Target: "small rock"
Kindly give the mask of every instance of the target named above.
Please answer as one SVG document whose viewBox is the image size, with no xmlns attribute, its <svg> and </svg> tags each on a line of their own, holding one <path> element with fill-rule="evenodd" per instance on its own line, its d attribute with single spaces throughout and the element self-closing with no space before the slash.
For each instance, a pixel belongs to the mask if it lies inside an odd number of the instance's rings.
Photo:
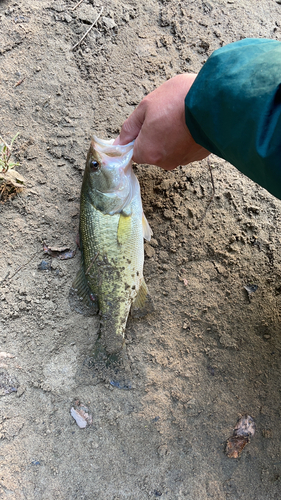
<svg viewBox="0 0 281 500">
<path fill-rule="evenodd" d="M 79 428 L 85 428 L 87 426 L 87 422 L 85 418 L 83 417 L 72 407 L 70 412 L 72 416 L 75 420 Z"/>
<path fill-rule="evenodd" d="M 60 2 L 55 1 L 51 6 L 51 9 L 56 11 L 56 12 L 60 13 L 64 11 L 65 11 L 65 6 Z"/>
<path fill-rule="evenodd" d="M 172 230 L 170 231 L 168 231 L 167 234 L 170 238 L 175 239 L 176 237 L 176 232 Z"/>
<path fill-rule="evenodd" d="M 4 396 L 13 392 L 17 392 L 19 385 L 18 381 L 14 378 L 7 372 L 3 370 L 0 374 L 0 396 Z"/>
<path fill-rule="evenodd" d="M 262 432 L 263 437 L 266 439 L 271 439 L 273 436 L 272 430 L 270 429 L 263 429 Z"/>
<path fill-rule="evenodd" d="M 203 0 L 203 8 L 205 13 L 207 13 L 211 12 L 213 8 L 213 4 L 210 2 Z"/>
<path fill-rule="evenodd" d="M 3 352 L 0 352 L 0 359 L 7 358 L 14 358 L 15 356 L 9 353 L 5 352 L 1 351 Z"/>
<path fill-rule="evenodd" d="M 58 269 L 59 265 L 58 261 L 56 259 L 52 259 L 51 266 L 52 270 L 54 270 Z"/>
<path fill-rule="evenodd" d="M 244 285 L 244 289 L 245 289 L 248 295 L 249 300 L 250 299 L 251 295 L 257 291 L 258 287 L 258 285 L 252 284 L 247 284 L 249 285 Z"/>
<path fill-rule="evenodd" d="M 38 266 L 38 270 L 43 271 L 47 270 L 51 270 L 51 266 L 50 265 L 47 261 L 43 260 L 42 260 Z"/>
<path fill-rule="evenodd" d="M 72 17 L 67 13 L 65 13 L 64 18 L 67 23 L 70 23 L 72 21 Z"/>
<path fill-rule="evenodd" d="M 249 415 L 245 415 L 239 419 L 234 429 L 234 433 L 233 434 L 237 436 L 252 437 L 255 435 L 256 429 L 256 424 L 253 418 Z"/>
<path fill-rule="evenodd" d="M 122 18 L 124 21 L 124 22 L 128 23 L 130 21 L 130 17 L 128 12 L 124 14 Z"/>
<path fill-rule="evenodd" d="M 16 397 L 17 395 L 17 397 L 21 397 L 24 393 L 26 389 L 26 387 L 24 386 L 20 386 L 18 390 L 17 391 Z"/>
<path fill-rule="evenodd" d="M 150 258 L 154 257 L 155 255 L 155 249 L 149 245 L 147 243 L 145 246 L 145 254 Z"/>
<path fill-rule="evenodd" d="M 116 24 L 113 19 L 106 17 L 102 17 L 102 20 L 105 25 L 108 29 L 112 29 L 117 26 L 116 25 Z"/>
<path fill-rule="evenodd" d="M 226 348 L 229 348 L 238 349 L 238 345 L 235 338 L 234 338 L 230 335 L 224 332 L 223 331 L 220 335 L 219 333 L 219 341 L 222 346 Z"/>
<path fill-rule="evenodd" d="M 169 209 L 165 210 L 164 209 L 163 216 L 164 214 L 164 218 L 168 219 L 172 219 L 174 218 L 174 214 L 172 210 L 167 210 Z"/>
<path fill-rule="evenodd" d="M 167 445 L 165 444 L 159 446 L 157 451 L 158 455 L 162 458 L 166 456 L 170 453 Z"/>
<path fill-rule="evenodd" d="M 86 4 L 82 4 L 76 12 L 77 12 L 77 16 L 79 20 L 85 23 L 89 23 L 90 24 L 94 23 L 95 19 L 97 18 L 98 12 L 98 11 L 93 8 L 92 5 Z"/>
<path fill-rule="evenodd" d="M 155 238 L 151 238 L 150 242 L 149 242 L 152 247 L 158 247 L 158 242 Z"/>
<path fill-rule="evenodd" d="M 11 15 L 14 11 L 15 9 L 11 7 L 9 7 L 4 13 L 6 16 Z"/>
<path fill-rule="evenodd" d="M 75 420 L 79 428 L 84 428 L 92 424 L 92 415 L 87 412 L 89 412 L 88 408 L 79 402 L 78 401 L 79 404 L 74 407 L 71 408 L 70 412 L 72 416 Z"/>
<path fill-rule="evenodd" d="M 160 190 L 164 190 L 165 191 L 172 187 L 174 181 L 170 179 L 164 179 L 160 185 Z"/>
</svg>

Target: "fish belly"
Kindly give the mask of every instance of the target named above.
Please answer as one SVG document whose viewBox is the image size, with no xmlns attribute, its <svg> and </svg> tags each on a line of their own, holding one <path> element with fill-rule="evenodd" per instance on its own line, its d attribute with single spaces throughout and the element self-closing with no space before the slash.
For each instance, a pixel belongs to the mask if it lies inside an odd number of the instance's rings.
<svg viewBox="0 0 281 500">
<path fill-rule="evenodd" d="M 138 201 L 133 199 L 126 211 L 132 215 L 126 216 L 120 214 L 106 215 L 94 208 L 89 202 L 81 203 L 80 228 L 80 235 L 82 246 L 84 271 L 89 287 L 98 303 L 101 320 L 100 336 L 107 353 L 111 354 L 120 350 L 123 344 L 126 324 L 132 303 L 136 296 L 143 279 L 143 264 L 144 260 L 142 218 L 142 208 Z"/>
</svg>

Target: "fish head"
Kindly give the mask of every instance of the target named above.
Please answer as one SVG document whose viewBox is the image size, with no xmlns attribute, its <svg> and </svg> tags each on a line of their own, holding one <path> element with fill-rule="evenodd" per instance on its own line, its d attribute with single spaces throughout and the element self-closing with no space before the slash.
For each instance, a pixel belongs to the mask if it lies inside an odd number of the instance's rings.
<svg viewBox="0 0 281 500">
<path fill-rule="evenodd" d="M 133 142 L 125 146 L 113 145 L 113 140 L 108 141 L 99 139 L 95 135 L 91 142 L 87 157 L 84 178 L 84 185 L 82 189 L 86 189 L 92 205 L 98 210 L 106 214 L 112 215 L 120 212 L 130 203 L 134 191 L 137 187 L 138 183 L 132 169 Z"/>
</svg>

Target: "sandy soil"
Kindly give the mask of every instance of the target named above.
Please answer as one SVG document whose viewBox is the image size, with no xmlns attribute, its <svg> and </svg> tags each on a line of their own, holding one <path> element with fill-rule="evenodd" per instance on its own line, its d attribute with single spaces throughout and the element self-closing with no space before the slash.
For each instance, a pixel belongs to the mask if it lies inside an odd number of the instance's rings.
<svg viewBox="0 0 281 500">
<path fill-rule="evenodd" d="M 23 194 L 0 206 L 0 350 L 15 357 L 0 359 L 0 498 L 12 500 L 28 499 L 143 500 L 150 498 L 201 500 L 281 500 L 280 363 L 281 255 L 280 243 L 281 202 L 237 172 L 235 168 L 214 156 L 210 158 L 216 191 L 212 200 L 212 185 L 206 161 L 168 173 L 152 166 L 138 165 L 135 169 L 141 184 L 145 212 L 155 236 L 146 247 L 145 275 L 155 304 L 155 312 L 142 320 L 130 320 L 127 329 L 127 353 L 131 364 L 133 389 L 119 390 L 97 380 L 91 358 L 97 330 L 97 320 L 71 311 L 68 300 L 70 286 L 79 266 L 79 251 L 73 260 L 61 261 L 43 255 L 42 244 L 75 248 L 82 174 L 91 133 L 104 137 L 116 137 L 122 123 L 142 97 L 171 76 L 181 72 L 197 72 L 214 49 L 245 37 L 281 38 L 281 5 L 274 0 L 198 0 L 188 1 L 86 0 L 73 12 L 74 1 L 29 0 L 21 1 L 1 0 L 0 5 L 0 59 L 1 111 L 0 134 L 9 139 L 20 132 L 14 149 L 28 186 Z M 246 413 L 254 417 L 258 431 L 237 460 L 225 457 L 224 448 L 239 416 Z M 69 412 L 76 399 L 86 404 L 94 421 L 87 429 L 79 429 Z M 71 51 L 103 6 L 104 10 L 100 20 L 79 49 Z M 248 296 L 244 285 L 258 285 L 257 291 Z M 46 271 L 38 268 L 43 259 L 48 263 Z"/>
</svg>

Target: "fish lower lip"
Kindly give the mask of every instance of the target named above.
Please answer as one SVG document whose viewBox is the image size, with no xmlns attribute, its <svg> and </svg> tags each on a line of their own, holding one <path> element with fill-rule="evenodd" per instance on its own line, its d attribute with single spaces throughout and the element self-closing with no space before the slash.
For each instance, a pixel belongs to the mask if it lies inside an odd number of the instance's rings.
<svg viewBox="0 0 281 500">
<path fill-rule="evenodd" d="M 96 189 L 97 194 L 98 193 L 107 196 L 105 195 L 110 195 L 114 193 L 115 192 L 114 190 L 105 192 L 99 191 L 101 190 Z"/>
</svg>

